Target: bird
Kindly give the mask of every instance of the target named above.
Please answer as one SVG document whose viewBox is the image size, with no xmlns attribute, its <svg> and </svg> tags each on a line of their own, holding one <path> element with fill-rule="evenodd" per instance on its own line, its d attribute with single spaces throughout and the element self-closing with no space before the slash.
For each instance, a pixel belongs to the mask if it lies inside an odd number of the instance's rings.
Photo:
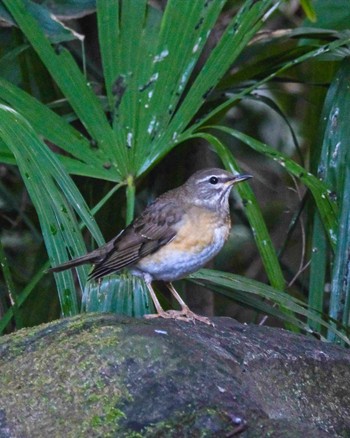
<svg viewBox="0 0 350 438">
<path fill-rule="evenodd" d="M 145 315 L 146 318 L 162 318 L 196 322 L 197 321 L 213 325 L 209 318 L 192 312 L 176 290 L 172 282 L 185 277 L 201 268 L 220 251 L 228 237 L 231 226 L 229 206 L 229 197 L 232 186 L 253 177 L 247 174 L 235 174 L 219 168 L 208 168 L 195 172 L 183 185 L 162 194 L 146 207 L 142 213 L 114 238 L 100 247 L 84 255 L 52 268 L 50 272 L 58 272 L 88 263 L 95 265 L 89 275 L 88 280 L 98 280 L 103 277 L 127 268 L 132 275 L 143 278 L 152 299 L 157 313 Z M 155 280 L 164 281 L 171 293 L 180 305 L 181 310 L 164 310 L 160 304 L 152 285 Z"/>
</svg>

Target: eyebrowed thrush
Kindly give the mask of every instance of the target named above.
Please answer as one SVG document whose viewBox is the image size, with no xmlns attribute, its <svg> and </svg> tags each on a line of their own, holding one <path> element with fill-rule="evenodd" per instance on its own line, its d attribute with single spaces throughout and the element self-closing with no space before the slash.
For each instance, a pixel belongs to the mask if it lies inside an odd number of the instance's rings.
<svg viewBox="0 0 350 438">
<path fill-rule="evenodd" d="M 202 267 L 220 251 L 228 236 L 231 225 L 229 210 L 229 194 L 233 185 L 252 177 L 251 175 L 233 174 L 218 168 L 197 171 L 181 186 L 163 194 L 156 199 L 127 227 L 114 238 L 99 248 L 87 254 L 50 269 L 51 272 L 57 272 L 87 263 L 95 264 L 88 279 L 97 279 L 119 271 L 124 268 L 128 268 L 132 274 L 144 278 L 158 314 L 146 315 L 146 318 L 161 317 L 192 321 L 198 320 L 211 325 L 210 320 L 191 311 L 172 285 L 172 281 L 182 278 Z M 151 284 L 155 280 L 165 281 L 170 291 L 181 307 L 180 311 L 172 310 L 164 311 L 159 302 Z"/>
</svg>

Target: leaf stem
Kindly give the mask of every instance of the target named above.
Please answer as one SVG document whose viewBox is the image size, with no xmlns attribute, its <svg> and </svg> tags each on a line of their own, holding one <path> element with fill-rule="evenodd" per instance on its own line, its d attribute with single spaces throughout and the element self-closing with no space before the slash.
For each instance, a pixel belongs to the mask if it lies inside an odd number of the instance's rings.
<svg viewBox="0 0 350 438">
<path fill-rule="evenodd" d="M 129 175 L 127 178 L 126 195 L 126 203 L 127 201 L 126 210 L 126 225 L 130 224 L 134 217 L 135 197 L 135 181 L 133 176 Z"/>
</svg>

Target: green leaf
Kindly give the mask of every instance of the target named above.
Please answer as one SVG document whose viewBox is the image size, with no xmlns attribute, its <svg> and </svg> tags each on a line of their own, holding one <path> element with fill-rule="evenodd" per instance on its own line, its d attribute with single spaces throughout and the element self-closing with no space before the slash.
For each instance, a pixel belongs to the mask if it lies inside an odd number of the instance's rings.
<svg viewBox="0 0 350 438">
<path fill-rule="evenodd" d="M 185 139 L 182 134 L 189 122 L 196 114 L 206 100 L 208 95 L 246 46 L 248 42 L 264 23 L 266 17 L 273 11 L 276 6 L 274 2 L 267 0 L 262 0 L 256 2 L 246 1 L 238 13 L 228 24 L 222 36 L 195 78 L 190 88 L 186 90 L 186 86 L 214 23 L 214 18 L 218 15 L 223 4 L 216 2 L 209 3 L 212 11 L 207 11 L 208 2 L 186 2 L 187 8 L 198 6 L 198 10 L 186 10 L 186 20 L 182 29 L 180 38 L 179 32 L 175 33 L 179 40 L 169 41 L 176 46 L 171 51 L 169 47 L 164 45 L 160 47 L 158 53 L 164 53 L 165 50 L 169 50 L 169 55 L 159 65 L 159 78 L 149 92 L 153 93 L 150 102 L 150 116 L 144 120 L 150 133 L 151 143 L 147 157 L 140 165 L 140 173 L 146 170 L 150 163 L 156 161 L 173 148 L 175 144 Z M 189 42 L 183 50 L 178 51 L 185 40 Z M 163 134 L 161 128 L 168 125 L 168 129 Z M 168 7 L 175 7 L 175 3 L 169 2 Z M 177 65 L 181 66 L 181 70 L 177 70 Z M 184 37 L 183 31 L 188 36 Z M 174 59 L 179 61 L 174 63 Z"/>
<path fill-rule="evenodd" d="M 0 136 L 14 155 L 26 187 L 38 214 L 47 250 L 51 261 L 55 265 L 66 261 L 68 252 L 72 257 L 84 254 L 86 250 L 79 228 L 72 210 L 72 205 L 100 245 L 103 243 L 103 239 L 81 195 L 53 153 L 41 142 L 32 128 L 22 116 L 10 108 L 0 104 Z M 58 287 L 63 315 L 73 315 L 79 311 L 78 299 L 72 274 L 68 271 L 55 275 Z M 85 284 L 87 271 L 85 266 L 77 269 L 81 285 Z"/>
<path fill-rule="evenodd" d="M 104 175 L 107 180 L 111 172 L 103 168 L 104 158 L 98 149 L 92 149 L 90 143 L 84 136 L 65 121 L 64 118 L 59 116 L 39 101 L 24 91 L 2 78 L 0 78 L 0 98 L 24 116 L 38 133 L 46 139 L 58 146 L 78 159 L 77 164 L 85 163 L 91 167 L 96 167 L 95 172 L 99 171 L 98 175 Z M 116 174 L 110 176 L 116 178 Z"/>
<path fill-rule="evenodd" d="M 311 17 L 307 14 L 308 21 L 305 23 L 310 26 L 317 26 L 318 28 L 331 29 L 335 29 L 339 30 L 344 29 L 346 30 L 349 29 L 350 13 L 349 4 L 348 0 L 338 0 L 335 2 L 332 0 L 313 0 L 312 6 L 308 1 L 309 5 L 314 11 L 314 13 L 311 13 Z M 317 20 L 313 20 L 314 16 Z M 307 0 L 303 0 L 304 3 Z"/>
<path fill-rule="evenodd" d="M 350 236 L 350 156 L 349 152 L 350 146 L 350 125 L 348 119 L 348 115 L 350 111 L 350 95 L 349 91 L 350 67 L 350 60 L 344 60 L 328 91 L 323 112 L 324 129 L 322 149 L 318 171 L 320 177 L 329 186 L 333 198 L 336 198 L 339 206 L 339 226 L 337 230 L 335 251 L 332 274 L 329 315 L 337 321 L 342 321 L 345 325 L 350 323 L 350 283 L 349 260 Z M 334 334 L 330 331 L 329 339 L 334 341 Z"/>
<path fill-rule="evenodd" d="M 325 303 L 325 283 L 327 266 L 328 250 L 326 235 L 319 216 L 316 210 L 313 226 L 312 246 L 311 255 L 310 275 L 309 286 L 309 292 L 308 301 L 310 309 L 314 309 L 318 313 L 323 312 Z M 309 319 L 308 322 L 313 329 L 320 331 L 320 325 Z"/>
<path fill-rule="evenodd" d="M 249 40 L 263 24 L 268 15 L 277 6 L 272 0 L 246 1 L 239 13 L 229 23 L 226 30 L 203 67 L 199 71 L 193 85 L 189 87 L 190 76 L 194 74 L 196 66 L 225 1 L 209 2 L 202 0 L 194 2 L 184 2 L 179 10 L 178 0 L 168 0 L 163 16 L 152 6 L 148 6 L 145 0 L 119 3 L 98 0 L 98 11 L 99 35 L 107 94 L 114 121 L 113 125 L 119 144 L 128 147 L 127 155 L 129 172 L 137 176 L 148 170 L 161 156 L 174 147 L 177 138 L 196 113 L 206 99 L 206 91 L 217 84 L 228 68 L 246 46 Z"/>
<path fill-rule="evenodd" d="M 105 84 L 110 107 L 111 112 L 114 104 L 114 95 L 113 88 L 117 79 L 118 73 L 118 48 L 119 26 L 119 2 L 107 0 L 97 0 L 97 11 L 98 27 L 100 48 L 103 68 Z"/>
<path fill-rule="evenodd" d="M 48 37 L 52 43 L 58 43 L 66 41 L 70 41 L 76 39 L 82 40 L 85 38 L 72 29 L 69 28 L 58 20 L 52 12 L 43 5 L 37 4 L 30 0 L 23 0 L 24 3 L 29 13 L 33 16 L 44 33 Z M 7 2 L 0 1 L 0 18 L 9 25 L 15 25 L 14 20 L 2 4 Z"/>
<path fill-rule="evenodd" d="M 230 296 L 235 299 L 235 290 L 250 294 L 253 294 L 276 303 L 280 307 L 287 309 L 291 312 L 287 314 L 287 320 L 298 327 L 302 327 L 307 332 L 314 333 L 307 325 L 302 322 L 304 317 L 308 318 L 333 332 L 337 338 L 341 340 L 348 345 L 350 345 L 350 339 L 333 325 L 322 319 L 322 317 L 311 311 L 307 308 L 307 304 L 283 292 L 265 284 L 234 274 L 206 269 L 203 269 L 190 275 L 189 278 L 205 286 L 210 288 L 211 286 L 224 288 L 228 297 L 230 291 Z M 294 314 L 299 315 L 298 318 L 290 316 Z"/>
<path fill-rule="evenodd" d="M 216 106 L 204 116 L 199 119 L 189 126 L 182 134 L 178 136 L 177 141 L 180 142 L 185 141 L 192 133 L 206 125 L 214 118 L 218 115 L 225 114 L 229 109 L 243 98 L 280 75 L 287 70 L 292 68 L 299 64 L 308 60 L 319 59 L 324 55 L 334 54 L 338 53 L 340 49 L 345 47 L 347 53 L 350 42 L 349 34 L 345 34 L 334 41 L 320 46 L 317 49 L 309 50 L 299 56 L 291 56 L 292 59 L 287 62 L 283 62 L 278 66 L 274 68 L 272 72 L 265 74 L 262 79 L 258 80 L 254 79 L 252 85 L 248 85 L 234 93 L 222 103 Z M 340 58 L 344 57 L 346 55 L 342 55 Z"/>
<path fill-rule="evenodd" d="M 0 141 L 0 162 L 7 164 L 12 164 L 10 165 L 16 164 L 16 161 L 12 153 L 6 145 L 1 139 Z"/>
<path fill-rule="evenodd" d="M 145 52 L 144 47 L 146 43 L 143 34 L 143 27 L 146 20 L 147 0 L 134 0 L 133 2 L 123 1 L 120 13 L 121 24 L 116 46 L 117 52 L 116 61 L 118 75 L 115 79 L 115 101 L 113 115 L 113 126 L 118 136 L 120 142 L 128 148 L 130 160 L 130 169 L 132 176 L 137 173 L 136 163 L 133 158 L 139 145 L 136 139 L 138 129 L 138 125 L 141 121 L 142 117 L 139 116 L 140 100 L 139 84 L 143 75 L 142 70 L 145 64 L 150 61 Z M 144 113 L 143 117 L 148 117 Z"/>
<path fill-rule="evenodd" d="M 118 143 L 117 138 L 110 126 L 103 111 L 103 109 L 99 101 L 76 64 L 72 56 L 67 50 L 62 48 L 58 52 L 54 50 L 38 26 L 35 20 L 25 8 L 22 0 L 3 0 L 7 7 L 15 18 L 17 23 L 20 27 L 60 88 L 67 98 L 75 112 L 85 126 L 87 130 L 99 146 L 104 153 L 105 162 L 110 162 L 114 167 L 114 171 L 118 176 L 118 180 L 127 174 L 126 168 L 127 164 L 125 146 Z"/>
<path fill-rule="evenodd" d="M 227 133 L 240 140 L 251 148 L 267 157 L 271 158 L 283 167 L 292 175 L 301 181 L 311 192 L 315 201 L 329 240 L 332 247 L 335 248 L 336 242 L 337 240 L 336 235 L 338 227 L 337 214 L 337 204 L 331 199 L 328 187 L 322 182 L 309 172 L 308 172 L 301 166 L 284 154 L 253 138 L 234 129 L 222 126 L 213 126 L 211 128 L 220 130 Z"/>
<path fill-rule="evenodd" d="M 253 235 L 259 250 L 267 275 L 271 284 L 278 289 L 284 289 L 285 282 L 279 262 L 260 209 L 253 192 L 248 183 L 242 183 L 237 186 L 237 191 L 242 199 L 246 214 L 252 229 Z M 235 173 L 241 173 L 236 161 L 228 148 L 223 145 L 216 137 L 211 134 L 202 132 L 193 135 L 191 138 L 199 137 L 203 138 L 213 145 L 217 153 L 227 169 Z"/>
<path fill-rule="evenodd" d="M 60 17 L 64 17 L 69 19 L 82 17 L 92 13 L 96 10 L 96 0 L 42 0 L 41 2 L 43 6 L 47 7 L 52 13 Z"/>
<path fill-rule="evenodd" d="M 137 141 L 141 146 L 148 145 L 148 155 L 145 154 L 145 148 L 140 149 L 141 154 L 136 157 L 142 172 L 142 168 L 150 163 L 167 146 L 171 148 L 174 144 L 176 133 L 174 128 L 169 126 L 181 99 L 185 94 L 185 88 L 198 60 L 212 28 L 224 4 L 224 1 L 208 2 L 201 0 L 194 2 L 183 2 L 180 10 L 177 1 L 171 0 L 167 4 L 162 21 L 158 44 L 155 52 L 150 54 L 151 69 L 149 69 L 149 77 L 144 79 L 143 83 L 139 84 L 141 96 L 141 103 L 146 109 L 146 117 L 141 121 L 140 130 Z M 192 107 L 192 117 L 197 110 L 198 105 Z M 181 26 L 181 32 L 177 31 Z"/>
<path fill-rule="evenodd" d="M 268 106 L 272 110 L 275 112 L 282 118 L 289 130 L 293 141 L 294 146 L 298 155 L 299 159 L 302 165 L 304 160 L 302 152 L 300 148 L 296 133 L 287 116 L 275 101 L 269 97 L 262 94 L 254 93 L 245 97 L 249 100 L 252 100 L 257 102 L 261 102 Z"/>
<path fill-rule="evenodd" d="M 222 77 L 251 39 L 262 26 L 267 15 L 268 17 L 275 8 L 277 4 L 272 1 L 267 0 L 255 2 L 251 1 L 246 1 L 236 16 L 229 24 L 220 40 L 211 53 L 204 67 L 200 72 L 180 108 L 177 112 L 172 122 L 173 130 L 178 132 L 184 130 L 186 122 L 201 106 L 210 92 Z"/>
<path fill-rule="evenodd" d="M 87 312 L 111 312 L 130 316 L 139 317 L 149 313 L 154 313 L 154 307 L 145 284 L 141 279 L 129 274 L 121 274 L 119 275 L 110 275 L 97 282 L 88 282 L 84 290 L 83 299 L 83 309 Z"/>
<path fill-rule="evenodd" d="M 316 22 L 317 18 L 316 12 L 311 2 L 311 0 L 300 0 L 300 3 L 309 21 L 310 20 L 312 22 Z"/>
</svg>

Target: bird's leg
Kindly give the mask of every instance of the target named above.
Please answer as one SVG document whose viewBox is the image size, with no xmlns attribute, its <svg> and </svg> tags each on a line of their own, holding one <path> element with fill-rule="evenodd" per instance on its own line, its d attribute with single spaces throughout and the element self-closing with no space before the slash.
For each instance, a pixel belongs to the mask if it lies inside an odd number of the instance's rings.
<svg viewBox="0 0 350 438">
<path fill-rule="evenodd" d="M 171 313 L 174 311 L 164 311 L 164 310 L 159 302 L 159 301 L 151 284 L 151 280 L 146 277 L 144 277 L 145 282 L 150 294 L 155 307 L 157 312 L 156 314 L 147 314 L 143 316 L 147 319 L 159 318 L 157 317 L 159 317 L 167 319 L 173 319 L 176 317 Z"/>
<path fill-rule="evenodd" d="M 157 312 L 157 314 L 153 314 L 145 315 L 146 318 L 150 318 L 160 316 L 165 312 L 160 303 L 155 293 L 150 281 L 146 279 L 145 278 L 145 282 L 150 294 L 155 307 Z"/>
<path fill-rule="evenodd" d="M 156 314 L 150 314 L 144 315 L 145 318 L 150 319 L 161 317 L 161 318 L 182 320 L 187 322 L 191 321 L 195 322 L 197 320 L 210 325 L 214 324 L 207 318 L 196 314 L 192 312 L 177 292 L 171 283 L 167 283 L 167 286 L 175 298 L 179 303 L 181 307 L 181 311 L 172 310 L 164 311 L 156 295 L 149 279 L 145 277 L 145 282 L 147 287 L 149 291 L 157 312 Z"/>
<path fill-rule="evenodd" d="M 166 283 L 167 286 L 170 291 L 176 300 L 177 300 L 181 307 L 181 311 L 170 311 L 174 316 L 175 318 L 195 322 L 196 320 L 200 321 L 209 325 L 214 325 L 209 319 L 209 318 L 199 315 L 191 311 L 187 305 L 183 300 L 174 287 L 172 283 Z"/>
</svg>

